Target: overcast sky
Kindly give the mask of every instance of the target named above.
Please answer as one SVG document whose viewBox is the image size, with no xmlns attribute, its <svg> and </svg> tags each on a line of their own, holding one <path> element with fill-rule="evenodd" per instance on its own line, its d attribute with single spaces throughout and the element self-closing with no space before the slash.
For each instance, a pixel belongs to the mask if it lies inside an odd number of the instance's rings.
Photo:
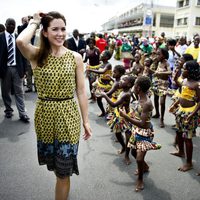
<svg viewBox="0 0 200 200">
<path fill-rule="evenodd" d="M 31 15 L 38 11 L 46 12 L 53 11 L 58 11 L 62 13 L 66 17 L 67 23 L 67 30 L 70 32 L 76 28 L 81 32 L 87 32 L 96 31 L 100 30 L 101 25 L 121 10 L 137 5 L 143 2 L 145 3 L 149 3 L 152 1 L 150 0 L 93 0 L 0 0 L 1 9 L 0 16 L 0 23 L 5 24 L 6 19 L 11 17 L 15 19 L 18 25 L 20 25 L 22 16 Z M 153 0 L 153 4 L 157 4 L 175 6 L 177 0 Z"/>
</svg>

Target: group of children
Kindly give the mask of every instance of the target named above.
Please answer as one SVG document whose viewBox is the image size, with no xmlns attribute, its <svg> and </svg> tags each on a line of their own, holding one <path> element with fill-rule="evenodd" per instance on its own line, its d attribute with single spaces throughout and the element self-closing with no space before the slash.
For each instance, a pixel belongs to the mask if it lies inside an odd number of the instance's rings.
<svg viewBox="0 0 200 200">
<path fill-rule="evenodd" d="M 134 61 L 131 68 L 126 71 L 123 65 L 116 65 L 112 70 L 112 66 L 109 61 L 111 57 L 107 49 L 101 55 L 102 65 L 97 69 L 87 68 L 87 72 L 90 72 L 98 74 L 97 80 L 93 84 L 98 105 L 101 111 L 100 117 L 106 116 L 107 122 L 111 130 L 115 133 L 117 140 L 121 146 L 118 154 L 125 153 L 125 163 L 130 165 L 129 151 L 137 161 L 137 169 L 134 174 L 138 175 L 135 191 L 140 191 L 144 189 L 143 174 L 149 171 L 149 166 L 145 161 L 145 157 L 148 150 L 153 150 L 160 149 L 161 146 L 153 141 L 154 135 L 154 130 L 151 118 L 160 118 L 160 127 L 165 128 L 164 119 L 166 96 L 168 95 L 169 79 L 171 76 L 178 87 L 173 96 L 174 101 L 169 110 L 175 115 L 177 132 L 176 133 L 176 140 L 178 147 L 178 151 L 172 153 L 172 155 L 184 157 L 184 142 L 186 147 L 186 164 L 179 168 L 180 171 L 186 171 L 192 169 L 192 153 L 193 147 L 192 142 L 192 138 L 198 125 L 198 111 L 200 107 L 200 68 L 198 63 L 194 60 L 188 61 L 188 55 L 183 55 L 179 60 L 176 70 L 172 72 L 167 61 L 169 55 L 167 49 L 163 48 L 159 48 L 158 50 L 149 56 L 136 52 Z M 105 109 L 101 99 L 104 98 L 109 106 Z M 154 107 L 151 99 L 151 95 L 154 95 Z M 125 134 L 125 140 L 124 142 L 123 131 Z M 152 114 L 155 107 L 155 115 Z M 160 100 L 160 110 L 159 107 L 159 98 Z"/>
</svg>

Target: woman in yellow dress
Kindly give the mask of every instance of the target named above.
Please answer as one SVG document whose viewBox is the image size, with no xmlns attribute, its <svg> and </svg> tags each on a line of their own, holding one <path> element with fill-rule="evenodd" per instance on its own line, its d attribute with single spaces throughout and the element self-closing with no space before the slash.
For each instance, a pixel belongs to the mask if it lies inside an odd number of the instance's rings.
<svg viewBox="0 0 200 200">
<path fill-rule="evenodd" d="M 30 21 L 28 26 L 19 36 L 17 40 L 17 45 L 24 57 L 30 61 L 33 71 L 38 94 L 38 99 L 36 103 L 35 118 L 35 128 L 37 137 L 38 159 L 40 165 L 46 165 L 48 170 L 54 171 L 57 179 L 55 190 L 55 200 L 62 200 L 67 199 L 70 187 L 70 176 L 74 173 L 78 175 L 79 174 L 77 161 L 77 157 L 80 134 L 81 126 L 81 120 L 76 100 L 74 98 L 74 93 L 76 92 L 81 112 L 84 130 L 84 139 L 88 139 L 91 135 L 91 131 L 88 119 L 88 107 L 86 91 L 84 81 L 84 69 L 81 55 L 66 48 L 63 45 L 66 35 L 66 21 L 63 15 L 57 12 L 51 12 L 44 14 L 38 12 L 33 15 L 33 19 Z M 33 46 L 30 41 L 41 23 L 42 27 L 40 38 L 40 47 Z"/>
</svg>

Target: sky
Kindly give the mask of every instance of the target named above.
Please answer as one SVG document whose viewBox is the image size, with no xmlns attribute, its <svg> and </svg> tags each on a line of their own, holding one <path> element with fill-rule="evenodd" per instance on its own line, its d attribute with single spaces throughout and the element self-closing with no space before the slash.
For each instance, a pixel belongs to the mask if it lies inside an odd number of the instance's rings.
<svg viewBox="0 0 200 200">
<path fill-rule="evenodd" d="M 67 31 L 71 33 L 74 29 L 78 29 L 80 33 L 95 31 L 101 31 L 101 25 L 107 21 L 118 13 L 123 9 L 129 8 L 138 5 L 143 2 L 146 3 L 150 3 L 152 0 L 0 0 L 1 9 L 0 16 L 0 23 L 5 24 L 6 18 L 13 18 L 16 20 L 16 24 L 19 25 L 21 24 L 21 18 L 28 15 L 32 15 L 38 11 L 46 12 L 53 11 L 57 11 L 61 13 L 66 17 L 67 23 Z M 153 4 L 168 5 L 175 6 L 177 0 L 153 0 Z"/>
</svg>

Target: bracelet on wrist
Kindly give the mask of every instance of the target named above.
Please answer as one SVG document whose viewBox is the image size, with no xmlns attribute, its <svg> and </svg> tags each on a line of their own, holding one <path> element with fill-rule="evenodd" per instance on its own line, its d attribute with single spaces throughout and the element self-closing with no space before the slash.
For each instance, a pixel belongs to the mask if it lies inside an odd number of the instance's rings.
<svg viewBox="0 0 200 200">
<path fill-rule="evenodd" d="M 33 21 L 32 21 L 28 24 L 30 25 L 35 24 L 38 30 L 39 26 L 40 28 L 40 23 Z"/>
</svg>

